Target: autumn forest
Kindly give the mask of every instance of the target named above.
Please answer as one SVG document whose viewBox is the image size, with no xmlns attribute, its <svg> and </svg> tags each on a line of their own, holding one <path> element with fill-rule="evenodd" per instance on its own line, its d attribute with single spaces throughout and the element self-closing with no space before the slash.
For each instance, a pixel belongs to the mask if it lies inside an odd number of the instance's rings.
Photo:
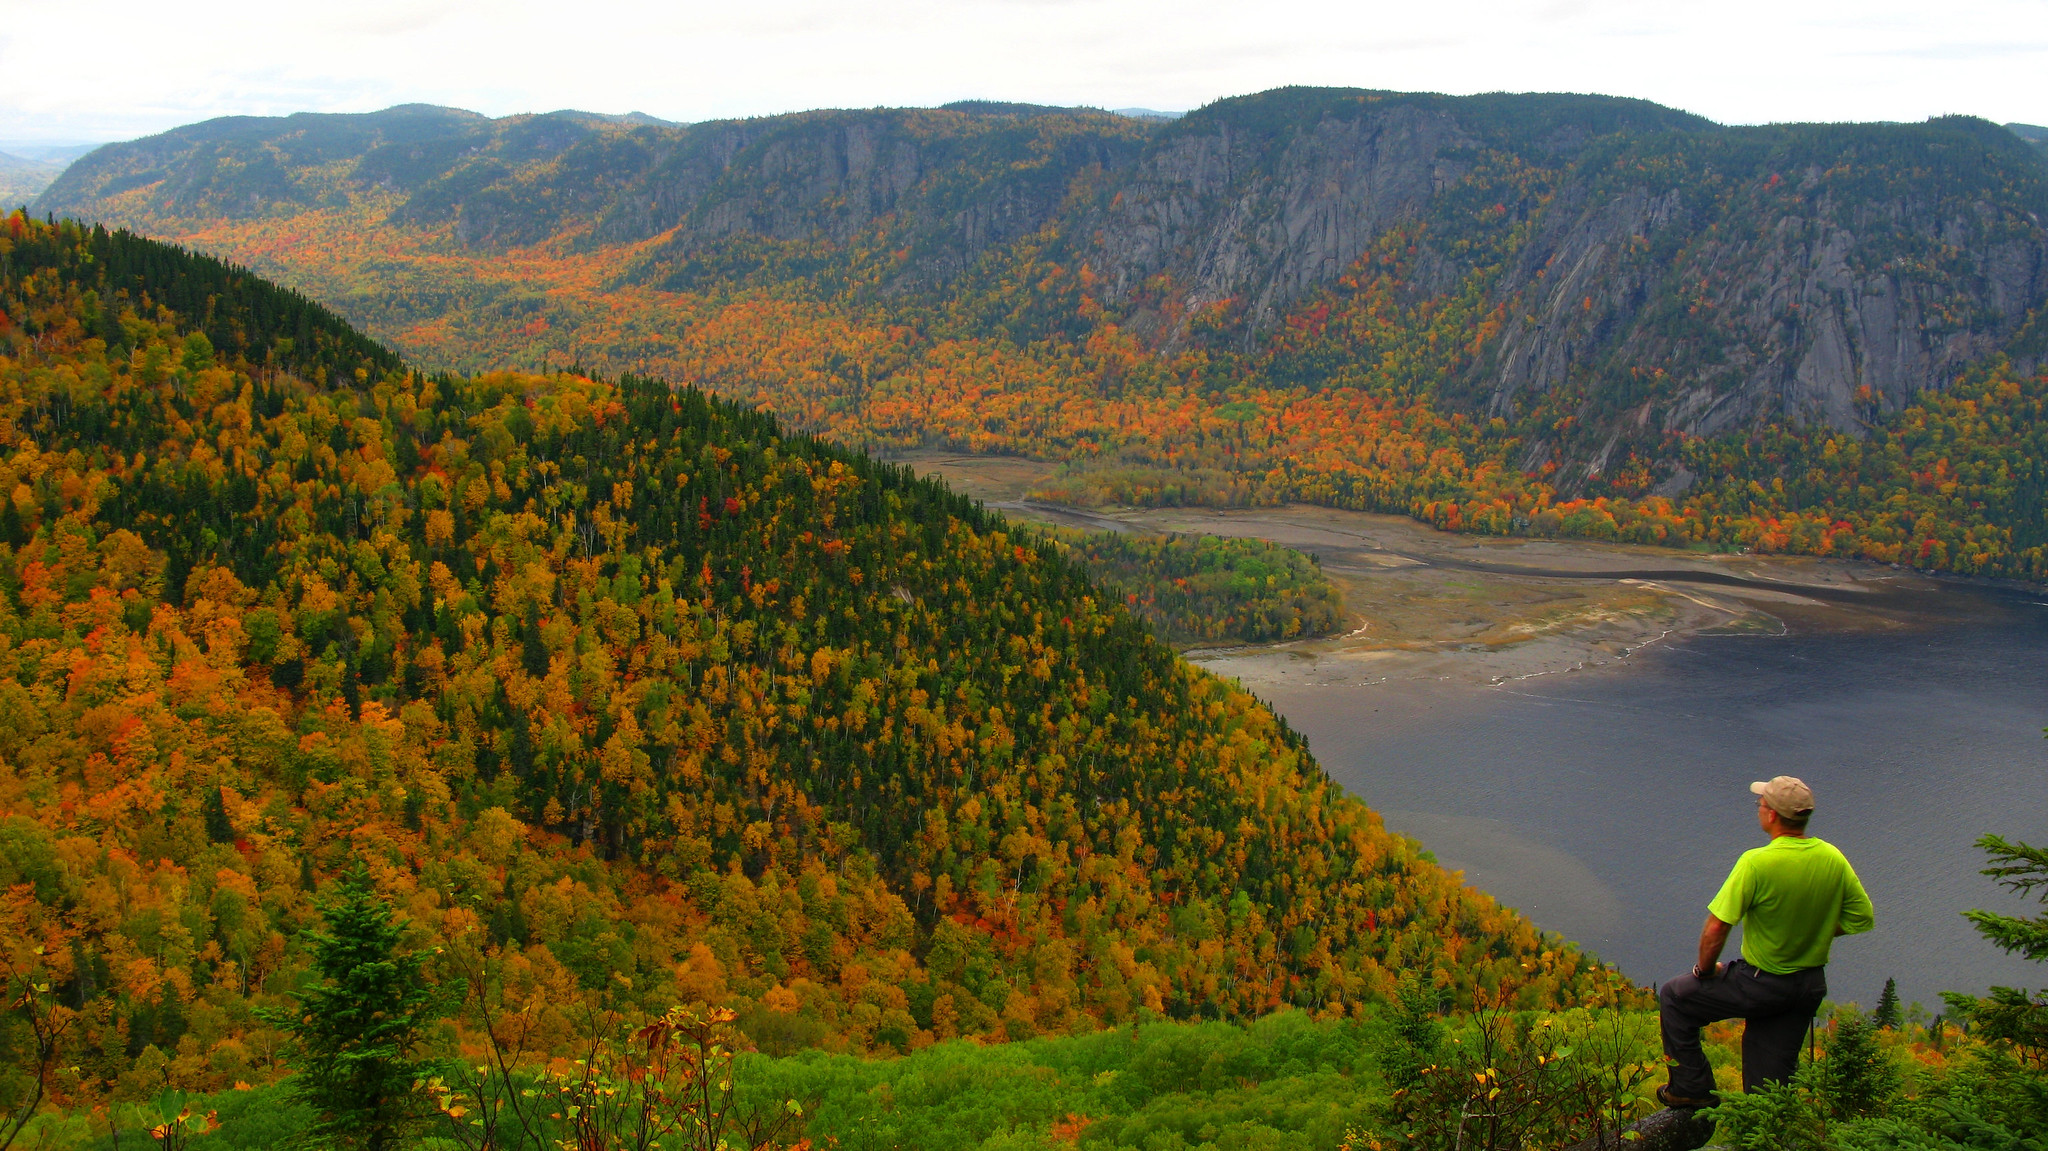
<svg viewBox="0 0 2048 1151">
<path fill-rule="evenodd" d="M 1566 1147 L 1647 1113 L 1661 1072 L 1650 998 L 1609 966 L 1471 886 L 1333 782 L 1284 718 L 1179 650 L 1330 636 L 1347 615 L 1318 558 L 1259 540 L 1092 532 L 1017 523 L 892 459 L 918 448 L 1031 458 L 1038 499 L 1083 507 L 1318 505 L 1399 514 L 1448 531 L 1843 558 L 2048 582 L 2048 171 L 2028 144 L 1983 121 L 1729 128 L 1643 101 L 1571 96 L 1432 96 L 1301 87 L 1224 100 L 1173 121 L 989 102 L 685 125 L 574 113 L 500 118 L 416 105 L 364 116 L 232 117 L 98 150 L 0 228 L 0 1145 L 524 1148 Z M 1966 1129 L 2008 1148 L 2041 1116 L 2042 1002 L 1956 997 L 1945 1020 L 1843 1010 L 1822 1021 L 1799 1089 L 1730 1104 L 1721 1127 L 1761 1147 L 1795 1121 L 1831 1150 Z M 2001 881 L 2025 895 L 2048 856 L 1987 839 Z M 1984 921 L 2027 956 L 2039 920 Z M 1728 1066 L 1740 1032 L 1707 1035 Z"/>
<path fill-rule="evenodd" d="M 1507 988 L 1532 1007 L 1607 992 L 1609 974 L 1446 874 L 1327 782 L 1297 736 L 1250 696 L 1183 663 L 1051 539 L 1021 534 L 943 488 L 686 388 L 557 372 L 420 375 L 306 301 L 213 261 L 130 237 L 13 216 L 4 232 L 6 421 L 4 763 L 8 946 L 60 986 L 79 1038 L 61 1089 L 74 1101 L 226 1087 L 278 1074 L 279 1032 L 260 1009 L 303 980 L 315 890 L 360 859 L 433 947 L 502 967 L 498 993 L 561 1002 L 629 986 L 634 1003 L 727 1002 L 764 1042 L 907 1051 L 955 1035 L 1021 1039 L 1137 1017 L 1245 1017 L 1288 1006 L 1341 1014 L 1391 992 L 1400 971 L 1424 971 L 1464 996 Z"/>
</svg>

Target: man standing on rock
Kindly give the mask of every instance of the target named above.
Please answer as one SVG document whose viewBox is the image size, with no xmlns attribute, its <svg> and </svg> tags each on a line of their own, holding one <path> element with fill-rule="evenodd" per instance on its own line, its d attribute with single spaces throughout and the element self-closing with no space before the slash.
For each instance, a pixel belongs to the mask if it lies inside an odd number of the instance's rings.
<svg viewBox="0 0 2048 1151">
<path fill-rule="evenodd" d="M 1737 1017 L 1746 1020 L 1742 1051 L 1744 1091 L 1791 1078 L 1804 1036 L 1827 990 L 1824 970 L 1834 937 L 1868 931 L 1874 924 L 1872 905 L 1853 868 L 1837 848 L 1805 833 L 1815 805 L 1812 790 L 1796 777 L 1780 776 L 1749 788 L 1758 798 L 1758 822 L 1771 841 L 1742 855 L 1712 903 L 1699 940 L 1698 962 L 1690 973 L 1665 983 L 1659 992 L 1664 1050 L 1672 1066 L 1668 1082 L 1656 1097 L 1669 1108 L 1694 1109 L 1716 1105 L 1713 1074 L 1700 1043 L 1701 1028 L 1708 1023 Z M 1741 958 L 1725 965 L 1718 962 L 1732 927 L 1744 924 Z"/>
</svg>

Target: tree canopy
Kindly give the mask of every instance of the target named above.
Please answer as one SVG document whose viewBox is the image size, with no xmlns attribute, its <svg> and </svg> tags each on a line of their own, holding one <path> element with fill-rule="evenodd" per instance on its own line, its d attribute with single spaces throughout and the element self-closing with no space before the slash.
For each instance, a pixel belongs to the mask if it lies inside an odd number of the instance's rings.
<svg viewBox="0 0 2048 1151">
<path fill-rule="evenodd" d="M 1511 976 L 1529 1003 L 1563 1002 L 1608 986 L 1612 974 L 1444 872 L 1327 779 L 1298 735 L 1243 691 L 1186 665 L 1055 546 L 923 478 L 781 428 L 761 412 L 647 379 L 523 373 L 436 376 L 316 359 L 316 379 L 213 338 L 153 296 L 71 273 L 83 259 L 13 263 L 11 245 L 92 250 L 97 232 L 14 216 L 0 234 L 0 714 L 0 866 L 26 878 L 6 895 L 20 936 L 42 945 L 79 1029 L 81 1092 L 216 1087 L 279 1073 L 281 1031 L 255 1013 L 316 978 L 321 886 L 356 865 L 412 925 L 407 951 L 482 949 L 544 1004 L 612 985 L 649 1010 L 696 1001 L 729 1007 L 764 1045 L 906 1050 L 953 1035 L 1017 1038 L 1145 1017 L 1247 1017 L 1284 1005 L 1353 1013 L 1411 970 L 1461 996 Z M 164 247 L 151 265 L 184 274 L 186 255 Z M 251 314 L 225 284 L 214 314 Z"/>
</svg>

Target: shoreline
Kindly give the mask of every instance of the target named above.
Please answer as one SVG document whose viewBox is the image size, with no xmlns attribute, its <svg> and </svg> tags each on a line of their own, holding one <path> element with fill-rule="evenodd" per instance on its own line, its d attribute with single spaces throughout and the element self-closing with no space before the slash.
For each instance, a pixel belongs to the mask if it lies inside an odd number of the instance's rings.
<svg viewBox="0 0 2048 1151">
<path fill-rule="evenodd" d="M 1314 555 L 1343 594 L 1347 620 L 1332 636 L 1262 645 L 1185 649 L 1184 658 L 1251 691 L 1303 735 L 1331 781 L 1378 813 L 1388 829 L 1423 846 L 1463 883 L 1645 982 L 1679 968 L 1698 926 L 1692 908 L 1751 833 L 1745 781 L 1783 773 L 1818 780 L 1832 798 L 1827 833 L 1858 858 L 1890 916 L 1885 947 L 1847 946 L 1838 959 L 1844 998 L 1869 993 L 1895 975 L 1906 998 L 2013 981 L 2014 966 L 1967 930 L 1960 908 L 2003 905 L 1979 878 L 1975 835 L 1993 828 L 2021 837 L 2040 834 L 2038 813 L 2017 817 L 2004 798 L 2036 782 L 2040 753 L 2040 644 L 2048 641 L 2048 593 L 1999 581 L 1929 575 L 1865 561 L 1689 552 L 1635 545 L 1454 535 L 1400 517 L 1296 505 L 1269 509 L 1078 509 L 1023 502 L 1020 461 L 1000 460 L 1002 485 L 968 457 L 932 469 L 1009 515 L 1102 529 L 1261 537 Z M 1956 819 L 1931 829 L 1911 814 L 1951 785 L 1967 799 Z"/>
<path fill-rule="evenodd" d="M 1293 504 L 1270 508 L 1083 508 L 1032 500 L 1026 495 L 1054 466 L 1022 458 L 928 451 L 893 456 L 1016 520 L 1103 530 L 1262 538 L 1313 555 L 1344 597 L 1346 621 L 1338 635 L 1260 645 L 1189 648 L 1181 654 L 1191 662 L 1254 687 L 1333 686 L 1442 681 L 1494 687 L 1542 676 L 1619 668 L 1644 651 L 1701 635 L 1781 637 L 1797 631 L 1896 630 L 1925 625 L 1929 591 L 2010 582 L 1934 576 L 1866 561 L 1792 556 L 1716 553 L 1596 541 L 1484 536 L 1441 531 L 1402 516 Z"/>
<path fill-rule="evenodd" d="M 1798 631 L 1898 630 L 1916 626 L 1927 597 L 1942 581 L 1860 561 L 1700 553 L 1593 542 L 1476 537 L 1444 532 L 1395 516 L 1293 504 L 1270 509 L 1081 509 L 1030 501 L 1000 500 L 988 505 L 1018 519 L 1095 529 L 1263 538 L 1312 555 L 1343 596 L 1346 619 L 1339 634 L 1260 645 L 1206 646 L 1183 650 L 1188 661 L 1252 687 L 1374 685 L 1407 681 L 1450 681 L 1492 688 L 1541 676 L 1621 668 L 1645 651 L 1701 635 L 1783 637 Z"/>
<path fill-rule="evenodd" d="M 1091 508 L 1030 499 L 1026 493 L 1057 471 L 1058 463 L 1010 455 L 982 455 L 938 448 L 886 453 L 875 458 L 941 477 L 957 492 L 1017 518 L 1088 526 L 1091 521 L 1110 523 L 1176 515 L 1263 516 L 1292 509 L 1379 521 L 1475 547 L 1551 547 L 1643 556 L 1673 557 L 1692 563 L 1727 565 L 1745 563 L 1784 569 L 1777 575 L 1752 577 L 1764 581 L 1783 579 L 1802 582 L 1795 571 L 1803 565 L 1827 565 L 1869 573 L 1861 583 L 1900 579 L 2048 596 L 2048 585 L 2007 578 L 1927 571 L 1869 560 L 1778 554 L 1715 552 L 1560 537 L 1520 536 L 1503 537 L 1440 531 L 1396 513 L 1358 512 L 1300 503 L 1268 508 L 1234 508 L 1188 507 L 1160 508 L 1111 507 Z"/>
</svg>

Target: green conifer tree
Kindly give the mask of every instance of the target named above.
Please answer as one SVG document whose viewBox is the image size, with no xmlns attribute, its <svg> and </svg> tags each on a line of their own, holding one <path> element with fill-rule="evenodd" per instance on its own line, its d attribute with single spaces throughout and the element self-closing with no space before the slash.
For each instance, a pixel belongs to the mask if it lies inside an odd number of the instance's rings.
<svg viewBox="0 0 2048 1151">
<path fill-rule="evenodd" d="M 367 870 L 360 864 L 340 879 L 332 899 L 321 906 L 327 930 L 313 935 L 313 962 L 322 984 L 298 995 L 297 1017 L 283 1022 L 295 1039 L 293 1095 L 317 1112 L 318 1119 L 307 1133 L 311 1144 L 385 1151 L 402 1143 L 426 1117 L 425 1097 L 413 1090 L 426 1065 L 415 1055 L 424 1028 L 434 1017 L 435 995 L 423 976 L 423 955 L 398 952 L 403 925 L 373 887 Z"/>
<path fill-rule="evenodd" d="M 236 837 L 232 824 L 227 814 L 220 786 L 215 785 L 206 789 L 203 805 L 203 816 L 208 836 L 211 842 L 219 844 L 233 842 Z"/>
<path fill-rule="evenodd" d="M 1897 1027 L 1900 1017 L 1900 1007 L 1895 978 L 1888 978 L 1882 990 L 1876 1007 L 1871 1016 L 1871 1021 L 1879 1030 L 1891 1030 Z"/>
<path fill-rule="evenodd" d="M 2026 895 L 2038 893 L 2042 902 L 2048 905 L 2048 850 L 2020 842 L 2009 842 L 1996 835 L 1986 835 L 1978 840 L 1977 846 L 1991 857 L 1992 866 L 1981 871 L 2016 893 Z M 2048 962 L 2048 914 L 2027 917 L 2009 916 L 1983 910 L 1971 910 L 1964 914 L 1986 938 L 2002 949 L 2037 962 Z"/>
<path fill-rule="evenodd" d="M 2013 1046 L 2027 1062 L 2048 1067 L 2048 989 L 2032 992 L 2019 988 L 1993 987 L 1984 999 L 1958 992 L 1942 993 L 1951 1013 L 1982 1037 Z M 1976 844 L 1990 856 L 1992 865 L 1981 871 L 2015 893 L 2034 896 L 2048 906 L 2048 849 L 1985 834 Z M 1963 913 L 1983 936 L 2002 949 L 2037 962 L 2048 962 L 2048 913 L 2027 917 L 2006 915 L 1979 909 Z"/>
<path fill-rule="evenodd" d="M 1442 1059 L 1446 1029 L 1441 1019 L 1439 994 L 1434 987 L 1426 985 L 1411 972 L 1403 974 L 1396 988 L 1396 1010 L 1390 1014 L 1400 1043 L 1390 1046 L 1383 1058 L 1383 1071 L 1390 1086 L 1399 1089 L 1411 1089 L 1421 1081 L 1423 1070 Z"/>
<path fill-rule="evenodd" d="M 1873 1018 L 1849 1007 L 1837 1015 L 1816 1076 L 1816 1091 L 1825 1113 L 1833 1120 L 1882 1113 L 1897 1094 L 1902 1081 L 1899 1069 L 1877 1038 L 1878 1029 Z"/>
</svg>

